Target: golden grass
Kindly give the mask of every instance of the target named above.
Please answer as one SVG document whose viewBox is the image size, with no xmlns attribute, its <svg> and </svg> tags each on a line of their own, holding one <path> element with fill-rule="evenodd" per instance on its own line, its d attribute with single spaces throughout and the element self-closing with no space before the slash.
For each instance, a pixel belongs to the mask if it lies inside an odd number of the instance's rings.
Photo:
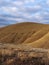
<svg viewBox="0 0 49 65">
<path fill-rule="evenodd" d="M 27 23 L 20 23 L 12 25 L 5 27 L 1 28 L 0 31 L 0 42 L 4 44 L 5 43 L 9 44 L 8 43 L 12 44 L 16 44 L 16 48 L 18 45 L 18 48 L 30 48 L 28 47 L 33 48 L 33 47 L 38 48 L 49 48 L 49 24 L 42 24 L 29 22 L 25 22 Z"/>
</svg>

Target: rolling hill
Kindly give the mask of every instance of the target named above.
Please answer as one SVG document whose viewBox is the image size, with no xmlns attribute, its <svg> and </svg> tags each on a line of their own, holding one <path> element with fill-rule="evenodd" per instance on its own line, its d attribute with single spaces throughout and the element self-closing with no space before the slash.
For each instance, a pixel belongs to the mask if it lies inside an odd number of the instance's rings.
<svg viewBox="0 0 49 65">
<path fill-rule="evenodd" d="M 23 49 L 37 48 L 49 48 L 49 24 L 45 24 L 35 23 L 30 22 L 27 22 L 23 23 L 19 23 L 11 25 L 1 28 L 0 29 L 0 43 L 1 43 L 5 44 L 3 43 L 9 44 L 7 43 L 11 44 L 15 44 L 13 46 L 15 45 L 16 47 L 25 48 Z"/>
</svg>

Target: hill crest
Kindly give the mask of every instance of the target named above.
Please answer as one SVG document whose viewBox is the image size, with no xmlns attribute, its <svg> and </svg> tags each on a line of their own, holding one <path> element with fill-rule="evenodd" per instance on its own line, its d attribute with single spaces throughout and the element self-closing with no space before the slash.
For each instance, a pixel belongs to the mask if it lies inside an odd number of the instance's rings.
<svg viewBox="0 0 49 65">
<path fill-rule="evenodd" d="M 39 47 L 44 48 L 49 48 L 49 41 L 48 43 L 49 39 L 49 25 L 45 24 L 34 23 L 30 22 L 24 22 L 26 23 L 21 23 L 10 25 L 0 29 L 0 42 L 4 44 L 4 43 L 9 44 L 7 43 L 14 44 L 22 46 L 22 44 L 25 48 L 25 46 L 28 47 L 35 47 L 39 48 L 37 47 L 41 48 Z M 46 43 L 47 43 L 47 44 L 46 45 Z"/>
</svg>

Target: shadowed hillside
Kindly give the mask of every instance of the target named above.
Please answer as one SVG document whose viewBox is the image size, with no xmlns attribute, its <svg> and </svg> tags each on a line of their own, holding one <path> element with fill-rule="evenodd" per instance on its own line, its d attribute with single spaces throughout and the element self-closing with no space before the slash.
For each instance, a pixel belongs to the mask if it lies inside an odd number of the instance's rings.
<svg viewBox="0 0 49 65">
<path fill-rule="evenodd" d="M 7 43 L 19 45 L 21 47 L 23 44 L 23 48 L 29 48 L 30 46 L 30 48 L 34 47 L 37 48 L 35 47 L 40 48 L 38 47 L 43 48 L 49 48 L 49 25 L 47 24 L 42 24 L 36 23 L 26 22 L 24 23 L 20 23 L 12 25 L 2 28 L 0 28 L 0 42 L 4 44 L 4 43 L 8 44 Z"/>
</svg>

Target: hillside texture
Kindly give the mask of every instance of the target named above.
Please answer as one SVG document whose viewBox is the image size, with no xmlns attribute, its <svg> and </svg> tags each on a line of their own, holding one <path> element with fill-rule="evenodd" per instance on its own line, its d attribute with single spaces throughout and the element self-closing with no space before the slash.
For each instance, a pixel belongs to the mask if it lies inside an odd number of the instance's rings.
<svg viewBox="0 0 49 65">
<path fill-rule="evenodd" d="M 36 48 L 49 48 L 49 25 L 47 24 L 43 24 L 35 23 L 28 22 L 24 23 L 20 23 L 12 25 L 2 28 L 0 28 L 0 43 L 1 43 L 5 44 L 4 43 L 8 44 L 8 43 L 12 44 L 16 44 L 16 46 L 19 46 L 21 48 L 33 48 L 31 47 Z"/>
</svg>

